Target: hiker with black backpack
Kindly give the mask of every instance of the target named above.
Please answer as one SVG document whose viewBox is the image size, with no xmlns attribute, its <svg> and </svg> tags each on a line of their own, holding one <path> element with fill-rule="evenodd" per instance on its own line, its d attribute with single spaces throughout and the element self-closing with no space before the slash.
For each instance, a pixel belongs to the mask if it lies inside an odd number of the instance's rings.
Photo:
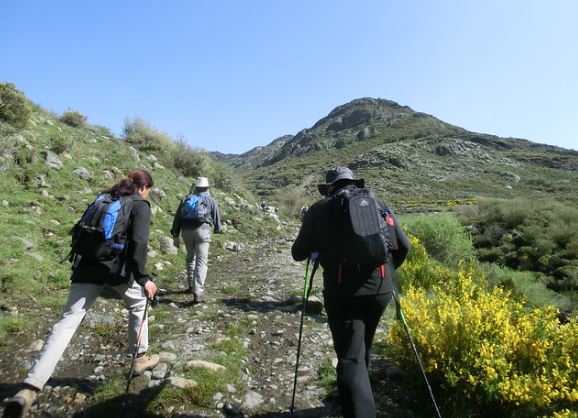
<svg viewBox="0 0 578 418">
<path fill-rule="evenodd" d="M 52 374 L 69 343 L 87 313 L 105 286 L 109 286 L 121 296 L 129 313 L 128 336 L 130 353 L 136 353 L 133 372 L 136 376 L 157 365 L 160 356 L 146 354 L 148 347 L 148 325 L 146 315 L 147 299 L 152 300 L 157 292 L 156 286 L 150 275 L 145 272 L 151 213 L 147 199 L 154 180 L 147 171 L 138 169 L 116 184 L 101 193 L 85 212 L 72 231 L 72 249 L 68 257 L 74 263 L 68 299 L 61 318 L 54 326 L 43 347 L 42 351 L 24 381 L 24 387 L 6 404 L 3 417 L 23 417 Z"/>
<path fill-rule="evenodd" d="M 337 358 L 337 383 L 344 417 L 368 418 L 376 416 L 376 409 L 368 373 L 370 354 L 375 332 L 380 319 L 391 298 L 395 283 L 395 269 L 402 264 L 409 250 L 409 241 L 390 209 L 376 198 L 365 186 L 364 179 L 355 179 L 352 171 L 346 167 L 335 167 L 326 172 L 326 183 L 317 185 L 319 192 L 325 197 L 316 203 L 305 213 L 299 233 L 292 247 L 292 256 L 297 261 L 306 260 L 314 254 L 323 268 L 324 304 Z"/>
<path fill-rule="evenodd" d="M 208 267 L 209 248 L 211 240 L 211 227 L 217 233 L 222 233 L 221 219 L 217 202 L 209 195 L 209 183 L 207 177 L 198 177 L 189 194 L 182 199 L 175 213 L 171 231 L 174 245 L 178 248 L 180 244 L 179 236 L 182 233 L 187 253 L 186 258 L 187 275 L 189 286 L 188 291 L 193 294 L 193 303 L 201 303 L 206 301 L 205 283 Z"/>
</svg>

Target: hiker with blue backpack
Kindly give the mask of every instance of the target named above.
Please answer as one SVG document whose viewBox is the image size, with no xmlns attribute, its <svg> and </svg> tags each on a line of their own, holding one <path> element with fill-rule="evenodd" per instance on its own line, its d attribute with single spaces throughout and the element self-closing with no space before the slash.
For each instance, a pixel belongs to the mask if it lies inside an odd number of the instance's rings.
<svg viewBox="0 0 578 418">
<path fill-rule="evenodd" d="M 209 248 L 211 240 L 211 229 L 216 233 L 222 233 L 221 219 L 217 202 L 209 195 L 209 180 L 205 177 L 198 177 L 187 196 L 182 199 L 175 213 L 173 224 L 170 232 L 173 238 L 174 245 L 178 248 L 180 244 L 179 236 L 182 234 L 186 250 L 186 267 L 189 286 L 188 291 L 193 294 L 193 303 L 201 303 L 206 301 L 205 283 L 208 267 Z"/>
<path fill-rule="evenodd" d="M 154 180 L 147 171 L 138 169 L 132 172 L 125 178 L 100 194 L 95 201 L 90 205 L 72 231 L 72 249 L 68 256 L 73 268 L 68 299 L 61 318 L 53 327 L 38 358 L 24 380 L 24 387 L 7 403 L 3 417 L 24 417 L 37 395 L 51 376 L 69 343 L 87 313 L 105 286 L 109 286 L 121 296 L 129 313 L 128 335 L 129 352 L 133 353 L 134 374 L 138 375 L 156 366 L 159 361 L 159 355 L 147 355 L 148 345 L 148 325 L 146 315 L 147 299 L 152 300 L 157 290 L 153 278 L 145 271 L 151 214 L 148 196 Z"/>
<path fill-rule="evenodd" d="M 368 373 L 371 348 L 379 321 L 391 298 L 395 283 L 395 269 L 402 264 L 409 250 L 409 241 L 391 210 L 366 189 L 364 179 L 355 179 L 352 171 L 346 167 L 335 167 L 326 172 L 326 183 L 317 185 L 319 192 L 325 197 L 309 208 L 304 215 L 299 233 L 292 247 L 292 256 L 297 261 L 316 258 L 323 268 L 323 288 L 324 304 L 337 358 L 337 381 L 343 416 L 347 418 L 372 418 L 376 416 L 376 408 Z"/>
</svg>

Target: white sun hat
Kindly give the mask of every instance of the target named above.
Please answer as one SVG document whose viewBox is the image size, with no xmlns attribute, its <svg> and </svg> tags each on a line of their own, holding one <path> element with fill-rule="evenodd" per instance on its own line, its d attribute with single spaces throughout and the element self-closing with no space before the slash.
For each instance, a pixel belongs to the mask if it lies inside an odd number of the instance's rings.
<svg viewBox="0 0 578 418">
<path fill-rule="evenodd" d="M 202 188 L 208 188 L 209 186 L 209 182 L 207 177 L 198 177 L 195 184 L 195 187 Z"/>
</svg>

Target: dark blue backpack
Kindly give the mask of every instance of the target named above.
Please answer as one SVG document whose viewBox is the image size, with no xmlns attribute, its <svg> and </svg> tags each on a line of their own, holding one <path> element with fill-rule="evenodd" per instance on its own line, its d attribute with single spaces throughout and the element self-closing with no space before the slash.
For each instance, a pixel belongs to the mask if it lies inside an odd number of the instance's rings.
<svg viewBox="0 0 578 418">
<path fill-rule="evenodd" d="M 110 260 L 115 258 L 125 250 L 127 242 L 127 235 L 133 203 L 133 196 L 125 196 L 118 198 L 114 198 L 109 194 L 101 194 L 96 199 L 87 209 L 72 231 L 72 253 L 80 255 L 84 258 L 99 261 Z"/>
<path fill-rule="evenodd" d="M 181 215 L 183 219 L 188 222 L 197 223 L 201 223 L 210 222 L 209 206 L 205 195 L 191 194 L 186 197 L 183 203 L 181 210 Z"/>
</svg>

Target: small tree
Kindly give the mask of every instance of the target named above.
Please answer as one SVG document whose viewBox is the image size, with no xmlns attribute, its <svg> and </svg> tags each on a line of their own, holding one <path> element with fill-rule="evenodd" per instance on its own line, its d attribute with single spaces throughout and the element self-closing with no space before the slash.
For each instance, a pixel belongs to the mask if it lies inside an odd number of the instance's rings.
<svg viewBox="0 0 578 418">
<path fill-rule="evenodd" d="M 15 85 L 11 83 L 0 83 L 0 119 L 18 128 L 24 128 L 26 125 L 30 116 L 32 109 L 25 96 L 20 91 L 16 89 Z"/>
</svg>

